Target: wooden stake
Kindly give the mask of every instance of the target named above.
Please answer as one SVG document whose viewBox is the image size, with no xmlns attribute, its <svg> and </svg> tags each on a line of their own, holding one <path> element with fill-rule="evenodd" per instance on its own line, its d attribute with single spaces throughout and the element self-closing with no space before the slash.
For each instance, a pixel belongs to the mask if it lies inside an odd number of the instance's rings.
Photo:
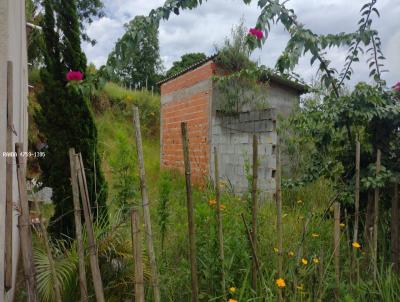
<svg viewBox="0 0 400 302">
<path fill-rule="evenodd" d="M 340 279 L 340 203 L 335 201 L 334 206 L 334 263 L 335 267 L 336 285 L 335 291 L 336 299 L 340 298 L 339 297 Z"/>
<path fill-rule="evenodd" d="M 15 143 L 15 149 L 17 156 L 16 160 L 17 166 L 17 174 L 19 194 L 19 202 L 20 214 L 18 219 L 18 223 L 20 236 L 21 252 L 27 288 L 29 302 L 37 302 L 38 300 L 36 285 L 35 274 L 36 274 L 33 259 L 33 253 L 32 238 L 29 214 L 29 208 L 26 184 L 26 164 L 22 154 L 23 150 L 23 143 Z"/>
<path fill-rule="evenodd" d="M 88 294 L 86 278 L 85 261 L 84 248 L 82 236 L 82 228 L 81 215 L 82 215 L 80 206 L 79 195 L 78 179 L 77 172 L 77 164 L 79 164 L 77 154 L 76 156 L 75 151 L 72 147 L 69 151 L 70 166 L 71 176 L 71 181 L 73 197 L 74 210 L 75 226 L 77 245 L 78 263 L 79 277 L 79 281 L 81 298 L 81 302 L 85 302 L 88 301 Z"/>
<path fill-rule="evenodd" d="M 198 302 L 198 290 L 197 267 L 197 261 L 196 238 L 196 233 L 194 217 L 194 213 L 192 196 L 191 185 L 191 172 L 189 154 L 189 145 L 187 129 L 187 125 L 186 121 L 181 123 L 182 139 L 183 151 L 185 174 L 186 183 L 187 203 L 188 217 L 189 239 L 189 251 L 191 267 L 191 276 L 192 298 L 192 302 Z"/>
<path fill-rule="evenodd" d="M 140 121 L 138 108 L 134 105 L 133 112 L 133 119 L 135 130 L 136 143 L 138 160 L 139 164 L 140 184 L 142 199 L 146 240 L 150 263 L 150 268 L 152 281 L 154 301 L 156 302 L 160 302 L 160 293 L 158 279 L 158 274 L 155 255 L 152 232 L 150 213 L 146 182 L 145 177 L 145 170 L 143 154 Z"/>
<path fill-rule="evenodd" d="M 215 180 L 215 184 L 216 206 L 216 213 L 218 233 L 218 237 L 219 253 L 221 268 L 220 267 L 221 277 L 221 290 L 224 300 L 226 297 L 226 289 L 224 269 L 224 247 L 223 230 L 222 226 L 221 207 L 220 197 L 219 174 L 219 165 L 217 148 L 215 146 L 214 148 Z"/>
<path fill-rule="evenodd" d="M 378 228 L 379 206 L 379 188 L 375 188 L 374 193 L 374 219 L 373 240 L 373 265 L 374 269 L 373 271 L 374 279 L 376 279 L 377 273 L 377 262 L 378 256 L 377 258 L 378 246 Z M 378 176 L 380 172 L 381 168 L 381 152 L 378 148 L 377 152 L 376 165 L 376 176 Z"/>
<path fill-rule="evenodd" d="M 7 291 L 12 288 L 12 267 L 13 227 L 13 177 L 14 172 L 13 167 L 13 156 L 6 156 L 6 191 L 5 214 L 5 234 L 4 265 L 5 269 L 4 274 L 4 286 Z M 13 65 L 11 61 L 7 61 L 7 123 L 6 146 L 6 152 L 13 152 Z"/>
<path fill-rule="evenodd" d="M 368 190 L 367 195 L 367 205 L 365 213 L 365 223 L 364 230 L 365 246 L 369 246 L 367 251 L 369 255 L 370 259 L 373 253 L 373 246 L 372 242 L 373 242 L 372 238 L 373 222 L 373 211 L 374 205 L 373 198 L 373 194 L 372 190 Z M 370 262 L 369 265 L 371 264 Z"/>
<path fill-rule="evenodd" d="M 141 235 L 140 237 L 139 218 L 138 212 L 136 209 L 132 209 L 131 214 L 131 225 L 132 239 L 133 251 L 135 266 L 135 285 L 134 290 L 135 298 L 135 302 L 145 302 L 144 286 L 143 265 L 142 258 Z"/>
<path fill-rule="evenodd" d="M 260 269 L 260 265 L 256 250 L 254 244 L 251 232 L 247 224 L 244 216 L 242 212 L 241 215 L 245 228 L 248 239 L 249 240 L 252 252 L 252 258 L 255 259 L 255 262 L 257 266 L 258 271 Z"/>
<path fill-rule="evenodd" d="M 358 242 L 358 238 L 359 220 L 359 206 L 360 186 L 360 143 L 357 139 L 356 144 L 356 155 L 355 160 L 356 164 L 355 169 L 355 216 L 354 225 L 353 242 Z"/>
<path fill-rule="evenodd" d="M 97 302 L 103 302 L 105 301 L 102 281 L 99 267 L 96 242 L 94 235 L 91 213 L 88 191 L 86 183 L 86 180 L 83 162 L 81 154 L 79 153 L 77 158 L 78 160 L 77 164 L 78 170 L 77 169 L 79 186 L 83 207 L 84 216 L 88 239 L 89 249 L 90 264 L 96 299 Z"/>
<path fill-rule="evenodd" d="M 346 208 L 344 209 L 345 225 L 346 239 L 346 246 L 348 253 L 348 257 L 350 260 L 349 280 L 350 285 L 352 285 L 353 277 L 353 266 L 354 268 L 353 262 L 354 262 L 352 258 L 352 245 L 350 239 L 351 241 L 349 226 L 349 220 L 347 212 L 347 210 Z"/>
<path fill-rule="evenodd" d="M 277 138 L 276 153 L 276 196 L 277 218 L 277 226 L 278 248 L 278 277 L 283 279 L 283 234 L 282 213 L 282 209 L 281 186 L 281 167 L 280 150 L 280 146 L 279 137 Z M 283 302 L 282 292 L 279 288 L 278 295 L 278 300 Z"/>
<path fill-rule="evenodd" d="M 253 152 L 252 175 L 252 192 L 251 196 L 252 200 L 252 231 L 251 231 L 253 242 L 254 248 L 257 252 L 257 212 L 258 208 L 257 201 L 257 193 L 258 171 L 258 139 L 256 135 L 257 134 L 253 134 Z M 252 287 L 255 292 L 257 289 L 257 268 L 256 261 L 253 256 L 252 261 Z"/>
<path fill-rule="evenodd" d="M 61 291 L 61 289 L 59 281 L 57 277 L 57 276 L 54 259 L 52 253 L 52 249 L 51 249 L 49 237 L 45 226 L 42 220 L 42 217 L 40 208 L 35 196 L 34 195 L 34 200 L 35 211 L 37 212 L 39 220 L 39 224 L 40 228 L 43 238 L 43 242 L 45 246 L 46 253 L 49 261 L 49 266 L 51 275 L 53 282 L 53 288 L 56 302 L 62 302 Z"/>
<path fill-rule="evenodd" d="M 391 255 L 393 266 L 393 271 L 397 273 L 399 273 L 399 201 L 398 188 L 398 184 L 396 181 L 394 184 L 394 192 L 392 200 L 391 219 Z"/>
</svg>

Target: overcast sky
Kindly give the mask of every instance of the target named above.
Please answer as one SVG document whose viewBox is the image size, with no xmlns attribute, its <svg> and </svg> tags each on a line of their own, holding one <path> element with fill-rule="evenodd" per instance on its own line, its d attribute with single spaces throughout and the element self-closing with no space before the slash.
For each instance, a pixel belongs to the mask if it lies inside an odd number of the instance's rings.
<svg viewBox="0 0 400 302">
<path fill-rule="evenodd" d="M 184 11 L 179 15 L 172 15 L 168 21 L 162 21 L 159 30 L 160 52 L 163 63 L 166 70 L 171 66 L 172 62 L 179 59 L 181 55 L 190 52 L 203 52 L 209 55 L 214 53 L 215 44 L 221 44 L 226 36 L 230 35 L 231 28 L 239 23 L 242 17 L 246 27 L 253 27 L 260 12 L 256 5 L 257 1 L 253 0 L 251 5 L 245 5 L 242 0 L 209 0 L 196 9 Z M 97 66 L 105 64 L 108 55 L 113 48 L 116 42 L 124 33 L 124 25 L 137 15 L 148 15 L 151 9 L 162 5 L 165 0 L 104 0 L 106 16 L 93 22 L 87 30 L 90 37 L 96 39 L 98 43 L 93 47 L 85 43 L 84 48 L 89 62 L 93 62 Z M 291 0 L 287 5 L 295 10 L 299 21 L 315 32 L 322 34 L 355 31 L 360 17 L 359 10 L 366 0 Z M 384 55 L 386 56 L 385 67 L 390 71 L 384 75 L 389 87 L 400 80 L 400 0 L 378 0 L 377 7 L 381 14 L 381 19 L 374 18 L 374 28 L 379 31 L 382 40 Z M 288 39 L 288 35 L 279 24 L 274 26 L 271 34 L 261 50 L 256 50 L 252 57 L 261 64 L 273 67 L 279 55 L 285 46 Z M 309 58 L 303 58 L 295 71 L 301 75 L 306 81 L 310 81 L 315 75 L 315 69 L 310 68 Z M 355 74 L 351 82 L 368 81 L 368 69 L 364 59 L 354 65 Z M 345 49 L 329 51 L 329 57 L 340 72 L 347 53 Z"/>
</svg>

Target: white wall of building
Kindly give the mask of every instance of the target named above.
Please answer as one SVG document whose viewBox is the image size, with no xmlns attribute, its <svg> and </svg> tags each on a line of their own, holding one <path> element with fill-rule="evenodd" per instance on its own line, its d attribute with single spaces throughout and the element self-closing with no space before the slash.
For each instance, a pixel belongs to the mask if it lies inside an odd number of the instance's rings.
<svg viewBox="0 0 400 302">
<path fill-rule="evenodd" d="M 4 263 L 5 215 L 5 201 L 6 197 L 5 186 L 6 158 L 1 154 L 6 150 L 7 112 L 7 61 L 13 61 L 13 86 L 14 98 L 13 115 L 14 127 L 17 134 L 13 136 L 13 143 L 18 142 L 23 142 L 25 150 L 27 146 L 27 134 L 28 118 L 27 109 L 28 101 L 27 96 L 28 92 L 27 73 L 26 29 L 25 12 L 25 0 L 0 0 L 0 301 L 12 301 L 14 293 L 12 289 L 5 294 L 4 287 Z M 19 240 L 17 225 L 18 216 L 14 211 L 13 244 L 13 278 L 15 283 L 17 260 L 18 262 Z M 13 200 L 16 205 L 18 202 L 18 188 L 16 180 L 16 173 L 14 169 L 13 192 Z"/>
</svg>

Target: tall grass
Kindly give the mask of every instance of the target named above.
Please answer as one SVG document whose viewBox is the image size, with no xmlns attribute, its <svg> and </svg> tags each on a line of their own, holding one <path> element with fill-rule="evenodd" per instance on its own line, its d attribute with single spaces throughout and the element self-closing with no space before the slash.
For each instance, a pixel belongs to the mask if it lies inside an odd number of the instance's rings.
<svg viewBox="0 0 400 302">
<path fill-rule="evenodd" d="M 148 93 L 129 91 L 110 83 L 103 90 L 109 108 L 96 114 L 100 150 L 104 172 L 109 185 L 110 225 L 98 221 L 94 229 L 98 244 L 102 275 L 107 301 L 123 301 L 132 299 L 134 274 L 129 222 L 122 213 L 140 200 L 137 178 L 138 174 L 131 106 L 139 105 L 144 136 L 143 146 L 147 181 L 149 185 L 150 204 L 155 247 L 158 263 L 162 301 L 181 302 L 190 301 L 190 266 L 188 262 L 187 216 L 184 178 L 173 171 L 160 171 L 158 131 L 159 111 L 159 96 L 152 96 Z M 335 272 L 333 266 L 333 223 L 331 203 L 336 195 L 333 184 L 325 179 L 319 179 L 311 183 L 292 188 L 285 188 L 282 193 L 283 205 L 283 242 L 284 268 L 283 275 L 286 285 L 283 291 L 284 301 L 334 301 Z M 252 291 L 250 278 L 251 256 L 249 244 L 240 214 L 249 212 L 249 198 L 231 195 L 229 188 L 225 187 L 221 197 L 224 232 L 226 290 L 231 298 L 240 301 L 275 301 L 278 294 L 276 265 L 277 261 L 276 206 L 271 200 L 261 200 L 258 215 L 258 237 L 257 252 L 261 265 L 257 292 Z M 378 279 L 374 281 L 368 269 L 368 249 L 362 245 L 361 249 L 356 251 L 356 266 L 350 264 L 350 256 L 354 249 L 346 240 L 347 224 L 343 221 L 341 233 L 341 271 L 340 296 L 342 301 L 400 301 L 400 285 L 398 277 L 394 275 L 387 260 L 390 256 L 388 239 L 380 236 L 380 265 Z M 217 233 L 215 222 L 215 204 L 209 201 L 215 198 L 211 186 L 193 189 L 197 235 L 199 290 L 200 301 L 221 301 L 221 294 L 219 287 Z M 77 301 L 79 294 L 75 247 L 74 243 L 68 248 L 59 248 L 55 258 L 63 285 L 65 301 Z M 40 276 L 42 301 L 51 301 L 51 285 L 47 276 L 47 265 L 39 246 L 36 246 L 35 260 Z M 148 260 L 145 256 L 146 301 L 152 301 L 148 280 Z M 382 213 L 381 223 L 387 225 L 387 213 Z"/>
</svg>

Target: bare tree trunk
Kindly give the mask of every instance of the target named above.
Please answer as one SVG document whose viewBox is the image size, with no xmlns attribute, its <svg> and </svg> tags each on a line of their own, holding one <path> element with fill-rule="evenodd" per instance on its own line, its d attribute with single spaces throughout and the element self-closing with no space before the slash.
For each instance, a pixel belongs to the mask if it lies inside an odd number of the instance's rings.
<svg viewBox="0 0 400 302">
<path fill-rule="evenodd" d="M 257 252 L 257 212 L 258 208 L 257 201 L 257 193 L 258 171 L 258 139 L 256 135 L 257 134 L 253 134 L 253 148 L 252 152 L 253 152 L 252 175 L 252 195 L 251 193 L 252 201 L 252 233 L 251 231 L 253 242 L 253 247 Z M 252 287 L 255 292 L 257 289 L 257 269 L 256 261 L 253 256 L 252 261 Z"/>
<path fill-rule="evenodd" d="M 377 254 L 378 250 L 378 229 L 379 207 L 379 188 L 375 188 L 374 193 L 374 219 L 373 240 L 373 265 L 374 269 L 373 271 L 374 279 L 376 279 L 377 275 L 377 269 L 378 263 L 377 265 L 378 258 Z M 381 152 L 378 148 L 377 152 L 376 167 L 376 175 L 379 175 L 381 167 Z"/>
<path fill-rule="evenodd" d="M 394 192 L 392 200 L 392 204 L 391 227 L 391 252 L 393 267 L 394 272 L 399 273 L 399 202 L 398 189 L 398 185 L 397 180 L 394 184 Z"/>
<path fill-rule="evenodd" d="M 336 299 L 339 299 L 340 279 L 340 203 L 335 201 L 334 206 L 334 259 L 336 283 L 335 293 Z"/>
<path fill-rule="evenodd" d="M 191 276 L 192 298 L 192 302 L 198 302 L 198 289 L 197 266 L 197 260 L 196 237 L 196 229 L 195 225 L 193 204 L 191 186 L 191 171 L 189 155 L 189 143 L 188 139 L 187 126 L 186 122 L 181 122 L 182 139 L 183 151 L 185 171 L 186 187 L 187 199 L 188 219 L 189 237 L 189 251 L 191 267 Z"/>
<path fill-rule="evenodd" d="M 4 275 L 4 286 L 6 290 L 10 289 L 12 286 L 12 251 L 13 243 L 12 245 L 13 231 L 13 177 L 14 172 L 13 163 L 13 156 L 6 156 L 6 191 L 5 214 L 5 235 L 4 264 L 5 268 Z M 11 61 L 7 61 L 7 127 L 6 148 L 6 152 L 13 152 L 13 65 Z"/>
<path fill-rule="evenodd" d="M 223 230 L 221 212 L 220 192 L 219 181 L 219 164 L 217 148 L 215 146 L 214 148 L 215 180 L 216 207 L 217 226 L 218 230 L 218 237 L 219 253 L 221 268 L 220 267 L 221 273 L 221 288 L 222 294 L 224 299 L 226 299 L 226 286 L 225 282 L 224 263 L 224 247 Z"/>
<path fill-rule="evenodd" d="M 88 301 L 88 294 L 86 276 L 85 261 L 84 248 L 82 236 L 82 226 L 81 217 L 82 215 L 80 206 L 78 180 L 77 169 L 78 158 L 73 147 L 69 151 L 70 166 L 71 176 L 71 181 L 73 197 L 74 213 L 75 223 L 75 227 L 77 246 L 78 261 L 79 281 L 81 298 L 81 302 L 85 302 Z"/>
<path fill-rule="evenodd" d="M 29 214 L 29 208 L 26 185 L 26 163 L 24 158 L 21 153 L 23 152 L 23 143 L 15 143 L 15 150 L 17 154 L 17 177 L 18 181 L 20 214 L 18 224 L 20 232 L 20 236 L 21 252 L 28 295 L 28 302 L 37 302 L 38 300 L 35 276 L 36 275 L 33 259 L 33 253 L 32 238 Z"/>
<path fill-rule="evenodd" d="M 145 302 L 144 284 L 143 267 L 142 256 L 142 252 L 140 231 L 140 227 L 138 211 L 134 208 L 131 213 L 131 225 L 132 239 L 133 251 L 135 266 L 135 286 L 134 290 L 135 298 L 135 302 Z"/>
<path fill-rule="evenodd" d="M 276 153 L 276 195 L 277 217 L 277 226 L 278 248 L 278 277 L 283 279 L 283 234 L 282 213 L 282 209 L 281 186 L 281 166 L 280 151 L 280 147 L 279 136 L 277 140 Z M 278 295 L 278 301 L 283 301 L 282 293 L 282 289 L 279 289 Z"/>
<path fill-rule="evenodd" d="M 88 239 L 90 263 L 93 281 L 96 298 L 96 302 L 103 302 L 105 301 L 102 281 L 99 267 L 96 242 L 94 235 L 90 205 L 89 201 L 88 188 L 87 190 L 86 180 L 83 163 L 81 154 L 79 152 L 77 159 L 80 161 L 77 163 L 78 171 L 78 179 L 82 202 Z"/>
</svg>

